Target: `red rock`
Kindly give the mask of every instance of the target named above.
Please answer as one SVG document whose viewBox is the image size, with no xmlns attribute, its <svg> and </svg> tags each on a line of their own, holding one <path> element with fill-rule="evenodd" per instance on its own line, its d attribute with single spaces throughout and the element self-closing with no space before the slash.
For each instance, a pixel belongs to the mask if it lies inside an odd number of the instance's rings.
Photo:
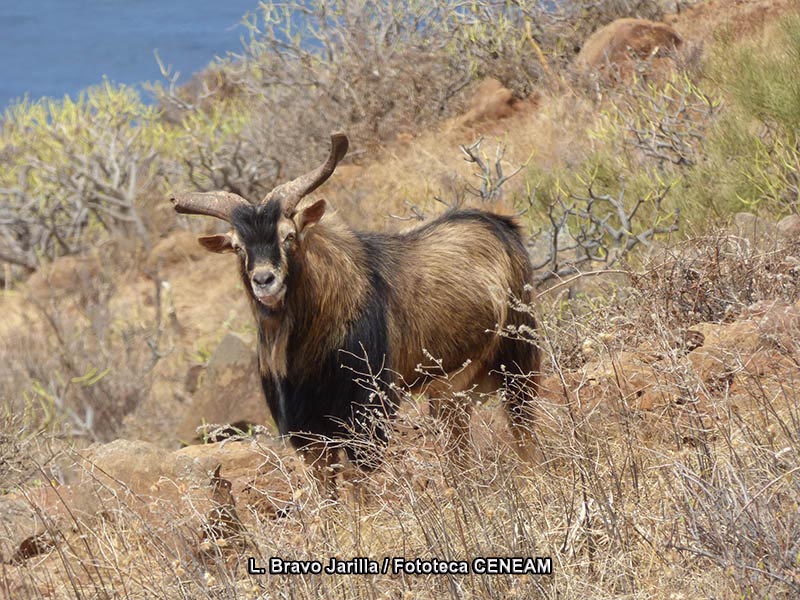
<svg viewBox="0 0 800 600">
<path fill-rule="evenodd" d="M 634 59 L 643 60 L 653 57 L 657 60 L 663 60 L 666 53 L 680 47 L 683 43 L 681 36 L 669 25 L 644 19 L 625 18 L 616 20 L 594 32 L 586 41 L 575 60 L 576 65 L 583 68 L 603 70 L 609 65 L 617 66 L 623 76 L 629 71 Z"/>
<path fill-rule="evenodd" d="M 183 443 L 191 443 L 198 440 L 197 428 L 213 425 L 237 424 L 237 427 L 246 429 L 249 424 L 267 426 L 272 422 L 261 387 L 257 363 L 256 349 L 252 344 L 237 334 L 229 333 L 220 343 L 213 354 L 204 373 L 199 376 L 196 391 L 192 396 L 192 402 L 187 408 L 183 421 L 178 427 L 177 436 Z"/>
<path fill-rule="evenodd" d="M 467 127 L 483 123 L 489 123 L 508 118 L 517 112 L 524 103 L 531 103 L 535 105 L 537 101 L 537 96 L 533 95 L 528 99 L 523 101 L 513 96 L 513 92 L 496 79 L 492 78 L 487 78 L 480 83 L 469 102 L 467 111 L 462 115 L 456 117 L 449 122 L 450 127 Z"/>
<path fill-rule="evenodd" d="M 792 214 L 780 220 L 777 225 L 778 230 L 786 237 L 795 238 L 800 237 L 800 215 Z"/>
</svg>

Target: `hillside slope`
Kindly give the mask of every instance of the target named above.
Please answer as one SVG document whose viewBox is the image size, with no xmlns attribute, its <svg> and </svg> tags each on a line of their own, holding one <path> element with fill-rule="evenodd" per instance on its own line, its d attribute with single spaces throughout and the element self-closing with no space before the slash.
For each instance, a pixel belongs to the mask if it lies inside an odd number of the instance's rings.
<svg viewBox="0 0 800 600">
<path fill-rule="evenodd" d="M 516 215 L 529 232 L 544 231 L 530 246 L 534 261 L 546 250 L 550 225 L 580 231 L 580 220 L 549 224 L 547 207 L 622 199 L 613 209 L 641 211 L 632 238 L 662 224 L 665 230 L 598 277 L 543 278 L 533 309 L 542 323 L 537 340 L 544 353 L 544 385 L 535 416 L 533 461 L 514 453 L 497 395 L 487 395 L 474 411 L 469 465 L 446 456 L 442 430 L 423 399 L 406 393 L 384 466 L 366 475 L 342 466 L 338 498 L 321 496 L 306 465 L 273 434 L 257 382 L 254 328 L 234 256 L 206 253 L 195 238 L 219 226 L 210 219 L 175 217 L 165 198 L 149 198 L 159 233 L 146 250 L 130 240 L 100 240 L 95 248 L 57 259 L 0 297 L 3 408 L 0 417 L 0 464 L 7 468 L 0 486 L 0 596 L 9 598 L 126 597 L 587 598 L 796 597 L 800 590 L 800 381 L 800 231 L 793 154 L 781 122 L 747 112 L 724 57 L 791 55 L 775 45 L 797 5 L 789 0 L 708 0 L 664 18 L 682 40 L 676 52 L 651 47 L 620 71 L 588 72 L 577 66 L 552 71 L 525 97 L 490 76 L 465 89 L 463 110 L 422 129 L 411 126 L 356 150 L 319 192 L 355 227 L 401 229 L 456 202 Z M 287 576 L 248 574 L 248 557 L 264 567 L 271 556 L 302 560 L 398 557 L 471 561 L 480 556 L 552 557 L 553 575 L 332 574 Z M 650 124 L 667 139 L 700 138 L 669 149 L 669 160 L 648 155 Z M 781 158 L 757 164 L 770 188 L 747 171 L 747 189 L 733 175 L 766 156 Z M 485 170 L 458 148 L 480 138 Z M 748 156 L 749 140 L 776 144 Z M 496 189 L 491 182 L 519 167 L 523 170 Z M 675 208 L 680 209 L 680 229 L 667 227 Z M 582 266 L 604 271 L 599 259 Z M 496 194 L 474 193 L 483 183 Z"/>
</svg>

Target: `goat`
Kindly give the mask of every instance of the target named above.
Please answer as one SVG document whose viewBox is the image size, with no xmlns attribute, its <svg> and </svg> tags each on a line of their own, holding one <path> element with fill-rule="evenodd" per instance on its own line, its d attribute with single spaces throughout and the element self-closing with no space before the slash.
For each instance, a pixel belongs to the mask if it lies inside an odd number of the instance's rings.
<svg viewBox="0 0 800 600">
<path fill-rule="evenodd" d="M 340 440 L 354 463 L 368 470 L 376 465 L 387 439 L 386 422 L 369 418 L 373 412 L 392 417 L 396 409 L 391 387 L 401 384 L 436 395 L 444 391 L 435 379 L 418 372 L 427 355 L 437 358 L 437 368 L 447 374 L 452 391 L 498 390 L 509 377 L 522 376 L 513 386 L 506 386 L 505 401 L 513 432 L 519 441 L 537 391 L 540 354 L 536 345 L 496 333 L 506 326 L 537 327 L 530 313 L 509 309 L 509 293 L 522 301 L 530 301 L 531 264 L 518 227 L 512 218 L 478 210 L 454 210 L 402 234 L 354 231 L 335 215 L 326 215 L 326 201 L 322 198 L 298 208 L 300 201 L 328 179 L 348 149 L 348 138 L 340 132 L 331 136 L 331 154 L 322 166 L 272 190 L 256 205 L 230 192 L 189 192 L 170 198 L 178 213 L 213 216 L 231 224 L 229 232 L 199 238 L 200 243 L 211 252 L 235 252 L 239 255 L 241 276 L 257 326 L 259 369 L 264 393 L 279 432 L 325 470 L 332 458 L 329 447 L 313 443 L 314 439 Z M 468 435 L 469 413 L 455 400 L 445 400 L 436 405 L 458 443 Z M 375 390 L 360 385 L 365 371 L 373 375 Z M 373 442 L 372 452 L 355 442 L 365 437 Z"/>
</svg>

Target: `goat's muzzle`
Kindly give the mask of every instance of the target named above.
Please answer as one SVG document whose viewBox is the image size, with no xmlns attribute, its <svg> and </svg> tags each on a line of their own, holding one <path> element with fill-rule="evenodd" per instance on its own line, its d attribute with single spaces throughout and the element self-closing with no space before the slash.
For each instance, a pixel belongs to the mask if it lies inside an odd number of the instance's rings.
<svg viewBox="0 0 800 600">
<path fill-rule="evenodd" d="M 252 273 L 250 278 L 251 286 L 254 296 L 260 303 L 273 310 L 280 308 L 282 306 L 286 291 L 285 279 L 271 269 L 259 269 Z"/>
</svg>

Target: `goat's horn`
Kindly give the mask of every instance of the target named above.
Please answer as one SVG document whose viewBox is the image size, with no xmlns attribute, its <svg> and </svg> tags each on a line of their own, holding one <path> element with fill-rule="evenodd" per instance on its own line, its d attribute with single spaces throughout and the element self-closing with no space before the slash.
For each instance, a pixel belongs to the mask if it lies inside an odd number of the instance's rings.
<svg viewBox="0 0 800 600">
<path fill-rule="evenodd" d="M 176 195 L 170 199 L 178 213 L 204 215 L 216 217 L 230 223 L 233 211 L 238 207 L 251 205 L 248 201 L 234 193 L 219 191 L 213 192 L 190 192 Z"/>
<path fill-rule="evenodd" d="M 343 133 L 333 133 L 331 137 L 331 148 L 329 156 L 325 163 L 314 170 L 291 181 L 277 187 L 266 196 L 264 202 L 274 199 L 280 200 L 283 204 L 285 214 L 289 215 L 293 214 L 297 203 L 305 196 L 313 191 L 325 182 L 334 171 L 337 165 L 346 154 L 349 144 L 347 136 Z"/>
</svg>

